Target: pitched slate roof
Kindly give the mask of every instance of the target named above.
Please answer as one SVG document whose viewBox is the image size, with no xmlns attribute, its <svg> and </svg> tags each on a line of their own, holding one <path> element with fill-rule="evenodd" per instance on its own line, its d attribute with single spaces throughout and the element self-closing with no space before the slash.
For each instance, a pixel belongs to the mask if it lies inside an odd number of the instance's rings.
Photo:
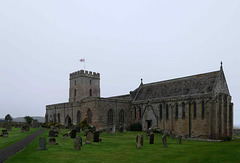
<svg viewBox="0 0 240 163">
<path fill-rule="evenodd" d="M 155 99 L 171 97 L 180 96 L 187 96 L 203 94 L 209 93 L 213 91 L 216 82 L 217 82 L 219 75 L 220 71 L 216 71 L 208 73 L 195 75 L 192 76 L 175 79 L 157 82 L 153 83 L 145 84 L 141 84 L 135 91 L 131 92 L 131 96 L 133 100 L 133 101 L 137 101 L 151 99 Z"/>
</svg>

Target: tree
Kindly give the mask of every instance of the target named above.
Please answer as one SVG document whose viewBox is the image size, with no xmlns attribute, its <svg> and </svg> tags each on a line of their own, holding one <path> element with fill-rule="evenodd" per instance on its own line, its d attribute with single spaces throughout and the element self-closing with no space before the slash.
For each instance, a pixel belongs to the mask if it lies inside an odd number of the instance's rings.
<svg viewBox="0 0 240 163">
<path fill-rule="evenodd" d="M 30 125 L 32 123 L 33 119 L 33 118 L 29 116 L 25 116 L 24 118 L 26 122 L 26 123 Z"/>
<path fill-rule="evenodd" d="M 13 122 L 11 121 L 13 120 L 10 114 L 7 114 L 5 117 L 5 121 L 9 122 Z"/>
</svg>

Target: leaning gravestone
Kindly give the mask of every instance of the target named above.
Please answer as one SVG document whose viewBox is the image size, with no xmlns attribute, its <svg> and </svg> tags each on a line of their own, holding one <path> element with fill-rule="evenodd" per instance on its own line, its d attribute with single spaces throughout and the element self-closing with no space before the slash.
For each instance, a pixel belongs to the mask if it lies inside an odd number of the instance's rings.
<svg viewBox="0 0 240 163">
<path fill-rule="evenodd" d="M 148 143 L 153 144 L 154 144 L 154 135 L 153 132 L 150 136 L 150 142 Z"/>
<path fill-rule="evenodd" d="M 141 135 L 141 140 L 140 141 L 142 147 L 143 145 L 143 135 Z"/>
<path fill-rule="evenodd" d="M 138 150 L 141 146 L 141 138 L 139 133 L 136 138 L 136 147 Z"/>
<path fill-rule="evenodd" d="M 178 143 L 181 144 L 181 142 L 182 136 L 180 135 L 178 135 Z"/>
<path fill-rule="evenodd" d="M 166 137 L 168 137 L 164 134 L 162 137 L 162 141 L 164 149 L 165 148 L 167 148 L 167 141 Z"/>
<path fill-rule="evenodd" d="M 91 144 L 92 133 L 93 132 L 89 131 L 86 136 L 86 139 L 85 144 Z"/>
<path fill-rule="evenodd" d="M 93 139 L 94 137 L 93 142 L 99 142 L 99 131 L 95 131 L 97 132 L 94 132 L 94 136 Z"/>
<path fill-rule="evenodd" d="M 72 138 L 76 138 L 77 129 L 76 131 L 76 129 L 72 129 L 70 133 L 70 137 Z"/>
<path fill-rule="evenodd" d="M 39 146 L 38 150 L 47 150 L 46 145 L 46 138 L 41 137 L 40 139 L 39 137 Z"/>
<path fill-rule="evenodd" d="M 54 138 L 49 138 L 48 146 L 49 145 L 58 145 L 58 143 L 56 143 L 56 139 Z"/>
<path fill-rule="evenodd" d="M 76 150 L 80 150 L 82 146 L 82 138 L 79 136 L 77 136 L 74 141 L 74 149 Z"/>
</svg>

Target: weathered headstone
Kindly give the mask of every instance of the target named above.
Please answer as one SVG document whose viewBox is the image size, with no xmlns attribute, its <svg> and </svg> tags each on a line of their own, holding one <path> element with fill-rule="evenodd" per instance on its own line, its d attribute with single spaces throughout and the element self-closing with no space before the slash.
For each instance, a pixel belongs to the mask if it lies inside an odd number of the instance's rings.
<svg viewBox="0 0 240 163">
<path fill-rule="evenodd" d="M 119 132 L 122 133 L 124 132 L 124 130 L 122 126 L 119 128 Z"/>
<path fill-rule="evenodd" d="M 112 132 L 112 128 L 110 128 L 107 130 L 107 134 L 111 134 Z"/>
<path fill-rule="evenodd" d="M 76 131 L 77 133 L 76 129 L 72 129 L 70 133 L 70 137 L 72 138 L 76 138 Z"/>
<path fill-rule="evenodd" d="M 39 128 L 39 125 L 38 120 L 33 120 L 32 128 Z"/>
<path fill-rule="evenodd" d="M 189 134 L 185 134 L 185 139 L 188 140 L 189 136 Z"/>
<path fill-rule="evenodd" d="M 139 133 L 136 138 L 136 147 L 138 150 L 141 146 L 141 138 Z"/>
<path fill-rule="evenodd" d="M 150 142 L 148 143 L 153 144 L 154 144 L 154 135 L 153 132 L 150 136 Z"/>
<path fill-rule="evenodd" d="M 92 132 L 92 130 L 90 129 L 85 129 L 84 132 L 84 136 L 86 136 L 88 132 Z"/>
<path fill-rule="evenodd" d="M 174 132 L 172 131 L 170 131 L 169 137 L 172 139 L 176 138 L 175 137 Z"/>
<path fill-rule="evenodd" d="M 8 137 L 8 133 L 7 130 L 2 130 L 2 134 L 0 136 L 4 138 L 7 138 Z"/>
<path fill-rule="evenodd" d="M 141 140 L 140 141 L 142 147 L 143 145 L 143 135 L 141 135 Z"/>
<path fill-rule="evenodd" d="M 52 130 L 56 127 L 54 125 L 50 125 L 50 130 Z"/>
<path fill-rule="evenodd" d="M 94 136 L 93 139 L 94 137 L 93 141 L 95 142 L 99 142 L 99 131 L 95 131 L 97 132 L 94 132 Z"/>
<path fill-rule="evenodd" d="M 165 148 L 167 148 L 167 141 L 166 137 L 168 137 L 164 134 L 162 137 L 162 141 L 164 149 Z"/>
<path fill-rule="evenodd" d="M 91 144 L 92 133 L 93 132 L 89 131 L 86 136 L 86 139 L 85 144 Z"/>
<path fill-rule="evenodd" d="M 149 138 L 151 137 L 149 136 L 153 133 L 153 129 L 149 128 L 146 132 L 146 137 Z"/>
<path fill-rule="evenodd" d="M 11 124 L 7 124 L 9 125 L 6 125 L 6 130 L 11 131 L 12 131 L 12 127 Z"/>
<path fill-rule="evenodd" d="M 66 140 L 68 139 L 68 134 L 66 133 L 64 134 L 63 135 L 63 139 Z"/>
<path fill-rule="evenodd" d="M 39 146 L 38 150 L 47 150 L 46 145 L 46 138 L 41 137 L 40 139 L 39 137 Z"/>
<path fill-rule="evenodd" d="M 81 128 L 79 127 L 81 126 L 76 126 L 75 128 L 78 134 L 79 133 L 80 133 Z"/>
<path fill-rule="evenodd" d="M 181 142 L 182 136 L 180 135 L 178 135 L 178 143 L 181 144 Z"/>
<path fill-rule="evenodd" d="M 77 136 L 74 141 L 74 149 L 76 150 L 80 150 L 82 146 L 82 138 L 79 136 Z"/>
<path fill-rule="evenodd" d="M 48 146 L 49 145 L 58 145 L 58 143 L 56 143 L 56 139 L 54 138 L 49 138 Z"/>
</svg>

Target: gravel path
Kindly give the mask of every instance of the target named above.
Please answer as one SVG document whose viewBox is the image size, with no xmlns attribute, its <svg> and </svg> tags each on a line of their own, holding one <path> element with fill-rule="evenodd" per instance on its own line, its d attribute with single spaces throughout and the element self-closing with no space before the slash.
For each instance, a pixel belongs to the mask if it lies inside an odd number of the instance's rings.
<svg viewBox="0 0 240 163">
<path fill-rule="evenodd" d="M 30 143 L 37 137 L 47 129 L 41 129 L 37 131 L 23 139 L 5 148 L 0 151 L 0 161 L 1 163 L 3 162 L 16 153 L 21 150 L 27 145 Z"/>
</svg>

